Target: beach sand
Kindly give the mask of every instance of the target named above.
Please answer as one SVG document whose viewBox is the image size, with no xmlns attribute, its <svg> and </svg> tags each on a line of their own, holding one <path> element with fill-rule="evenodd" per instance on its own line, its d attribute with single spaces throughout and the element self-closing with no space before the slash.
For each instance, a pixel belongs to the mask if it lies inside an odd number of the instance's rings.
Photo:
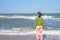
<svg viewBox="0 0 60 40">
<path fill-rule="evenodd" d="M 37 34 L 30 34 L 28 35 L 0 35 L 0 40 L 36 40 L 36 36 L 35 35 Z M 60 35 L 48 35 L 43 34 L 43 39 L 46 40 L 60 40 L 59 36 L 60 36 Z"/>
</svg>

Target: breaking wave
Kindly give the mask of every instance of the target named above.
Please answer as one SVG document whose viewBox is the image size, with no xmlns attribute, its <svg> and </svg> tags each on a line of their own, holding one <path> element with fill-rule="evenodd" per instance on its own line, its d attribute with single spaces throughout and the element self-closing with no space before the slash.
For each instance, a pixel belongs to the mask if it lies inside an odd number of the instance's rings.
<svg viewBox="0 0 60 40">
<path fill-rule="evenodd" d="M 10 19 L 16 18 L 20 18 L 29 19 L 33 20 L 38 16 L 17 16 L 19 15 L 11 16 L 1 16 L 0 14 L 0 18 L 12 18 Z M 55 18 L 52 16 L 48 16 L 46 15 L 41 17 L 44 19 L 60 19 L 60 18 Z"/>
<path fill-rule="evenodd" d="M 36 31 L 34 30 L 26 32 L 22 32 L 18 31 L 14 30 L 16 31 L 12 30 L 0 30 L 0 34 L 5 35 L 25 35 L 36 34 Z M 45 30 L 44 29 L 43 34 L 49 35 L 53 35 L 60 34 L 60 30 Z"/>
</svg>

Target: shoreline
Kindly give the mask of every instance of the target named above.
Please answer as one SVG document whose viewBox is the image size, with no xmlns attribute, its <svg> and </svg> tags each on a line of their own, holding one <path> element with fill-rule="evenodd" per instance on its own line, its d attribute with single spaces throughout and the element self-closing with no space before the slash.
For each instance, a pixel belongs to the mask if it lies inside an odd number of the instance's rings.
<svg viewBox="0 0 60 40">
<path fill-rule="evenodd" d="M 36 31 L 33 31 L 25 32 L 13 31 L 2 31 L 1 33 L 0 31 L 0 35 L 25 35 L 36 34 Z M 45 30 L 44 29 L 43 34 L 48 35 L 56 35 L 60 34 L 60 30 Z"/>
<path fill-rule="evenodd" d="M 11 34 L 7 33 L 5 33 L 1 34 L 0 32 L 0 40 L 36 40 L 36 32 L 34 30 L 33 32 L 29 32 L 25 34 L 23 33 L 9 33 Z M 59 31 L 53 30 L 55 31 L 49 30 L 51 31 L 47 30 L 44 30 L 43 33 L 43 40 L 60 40 L 60 31 L 58 30 Z"/>
<path fill-rule="evenodd" d="M 30 34 L 28 35 L 0 35 L 0 40 L 36 40 L 36 34 Z M 49 35 L 43 34 L 43 40 L 60 40 L 60 35 Z"/>
</svg>

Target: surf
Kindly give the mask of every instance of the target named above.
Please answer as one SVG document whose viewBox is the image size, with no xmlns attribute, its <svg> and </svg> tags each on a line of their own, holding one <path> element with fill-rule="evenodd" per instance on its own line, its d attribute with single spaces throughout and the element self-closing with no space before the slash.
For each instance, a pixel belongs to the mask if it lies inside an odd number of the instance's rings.
<svg viewBox="0 0 60 40">
<path fill-rule="evenodd" d="M 36 34 L 36 31 L 34 30 L 26 32 L 21 32 L 17 31 L 5 30 L 0 30 L 0 34 L 5 35 L 25 35 Z M 45 30 L 44 29 L 43 34 L 50 35 L 56 35 L 60 34 L 60 30 Z"/>
<path fill-rule="evenodd" d="M 29 19 L 34 20 L 37 16 L 32 15 L 34 16 L 26 16 L 18 15 L 10 16 L 6 16 L 0 15 L 0 18 L 6 18 L 13 19 L 18 18 Z M 45 20 L 48 19 L 60 19 L 60 18 L 54 18 L 54 16 L 49 16 L 45 15 L 41 17 Z"/>
</svg>

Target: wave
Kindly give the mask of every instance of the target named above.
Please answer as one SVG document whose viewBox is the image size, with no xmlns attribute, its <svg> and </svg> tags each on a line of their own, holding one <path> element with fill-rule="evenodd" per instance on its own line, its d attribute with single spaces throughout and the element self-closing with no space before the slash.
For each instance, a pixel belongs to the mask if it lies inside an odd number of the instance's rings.
<svg viewBox="0 0 60 40">
<path fill-rule="evenodd" d="M 0 18 L 20 18 L 29 19 L 33 20 L 38 16 L 17 16 L 19 15 L 11 16 L 1 16 L 0 14 Z M 60 19 L 60 18 L 54 18 L 53 16 L 49 16 L 45 15 L 41 17 L 46 20 L 47 19 Z"/>
<path fill-rule="evenodd" d="M 0 16 L 0 18 L 19 18 L 30 19 L 34 20 L 36 17 L 37 16 L 20 16 L 14 15 L 16 16 Z"/>
<path fill-rule="evenodd" d="M 37 33 L 33 30 L 25 29 L 16 28 L 14 28 L 10 30 L 2 30 L 4 29 L 0 30 L 0 34 L 9 35 L 27 35 L 31 34 L 35 34 Z"/>
<path fill-rule="evenodd" d="M 36 34 L 36 31 L 34 30 L 26 32 L 15 31 L 9 30 L 0 30 L 0 34 L 5 35 L 25 35 Z M 49 35 L 53 35 L 60 34 L 60 30 L 45 30 L 44 29 L 43 34 Z"/>
</svg>

